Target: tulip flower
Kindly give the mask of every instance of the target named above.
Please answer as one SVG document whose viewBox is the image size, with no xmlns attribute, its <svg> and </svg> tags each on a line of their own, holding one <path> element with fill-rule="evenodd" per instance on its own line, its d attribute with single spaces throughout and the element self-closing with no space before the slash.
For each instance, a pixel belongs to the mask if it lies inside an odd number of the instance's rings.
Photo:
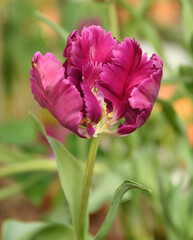
<svg viewBox="0 0 193 240">
<path fill-rule="evenodd" d="M 91 26 L 82 30 L 81 34 L 76 30 L 71 33 L 68 38 L 66 47 L 63 55 L 66 59 L 62 65 L 52 53 L 47 53 L 43 56 L 40 52 L 36 52 L 32 60 L 31 77 L 31 88 L 35 98 L 43 108 L 47 108 L 56 119 L 66 128 L 74 132 L 84 138 L 96 137 L 103 132 L 112 134 L 116 136 L 125 136 L 129 134 L 145 123 L 149 117 L 158 94 L 161 82 L 163 65 L 161 59 L 154 53 L 149 59 L 147 53 L 143 54 L 140 46 L 135 39 L 127 38 L 122 42 L 117 41 L 110 32 L 106 33 L 100 26 Z"/>
</svg>

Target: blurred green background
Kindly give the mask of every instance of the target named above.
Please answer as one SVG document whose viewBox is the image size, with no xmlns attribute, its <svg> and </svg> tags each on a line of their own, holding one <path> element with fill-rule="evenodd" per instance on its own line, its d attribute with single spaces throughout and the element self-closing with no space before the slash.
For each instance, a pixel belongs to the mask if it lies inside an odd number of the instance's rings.
<svg viewBox="0 0 193 240">
<path fill-rule="evenodd" d="M 86 0 L 82 1 L 48 0 L 0 0 L 0 224 L 10 218 L 23 221 L 46 220 L 59 223 L 69 221 L 69 213 L 56 172 L 56 166 L 53 154 L 45 139 L 41 135 L 28 115 L 30 109 L 45 125 L 48 133 L 63 142 L 72 153 L 81 161 L 86 161 L 89 145 L 89 140 L 80 139 L 61 127 L 49 113 L 38 105 L 31 94 L 29 76 L 32 58 L 35 52 L 39 51 L 43 54 L 51 51 L 61 62 L 65 61 L 62 56 L 66 40 L 66 35 L 75 29 L 81 30 L 84 25 L 88 26 L 93 24 L 100 25 L 107 31 L 111 31 L 120 41 L 127 37 L 133 37 L 140 42 L 144 52 L 159 54 L 164 61 L 164 74 L 159 96 L 149 120 L 145 125 L 127 137 L 121 138 L 113 138 L 107 135 L 102 135 L 93 182 L 93 188 L 90 202 L 91 224 L 90 231 L 95 234 L 106 214 L 109 202 L 116 188 L 127 178 L 141 183 L 152 189 L 152 195 L 132 191 L 124 198 L 111 231 L 107 239 L 112 240 L 158 240 L 193 240 L 193 234 L 193 127 L 193 2 L 189 0 L 132 0 L 96 1 Z M 44 232 L 32 239 L 51 239 L 48 233 Z M 55 229 L 51 229 L 53 238 Z"/>
</svg>

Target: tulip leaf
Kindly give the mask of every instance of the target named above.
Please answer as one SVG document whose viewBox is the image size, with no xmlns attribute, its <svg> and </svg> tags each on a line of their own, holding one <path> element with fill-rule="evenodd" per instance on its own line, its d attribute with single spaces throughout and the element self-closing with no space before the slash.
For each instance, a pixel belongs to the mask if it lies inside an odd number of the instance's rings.
<svg viewBox="0 0 193 240">
<path fill-rule="evenodd" d="M 190 40 L 190 47 L 192 55 L 193 55 L 193 32 Z"/>
<path fill-rule="evenodd" d="M 35 177 L 33 176 L 34 177 L 29 177 L 29 179 L 24 179 L 26 180 L 19 182 L 21 183 L 15 183 L 8 186 L 4 187 L 0 189 L 0 201 L 4 200 L 13 196 L 17 194 L 26 189 L 28 189 L 35 185 L 35 184 L 39 183 L 40 177 L 33 178 Z"/>
<path fill-rule="evenodd" d="M 69 240 L 74 239 L 73 237 L 73 233 L 72 229 L 66 226 L 60 225 L 55 225 L 57 226 L 53 226 L 47 229 L 46 229 L 38 234 L 32 239 L 35 240 L 51 240 L 55 239 L 60 240 Z"/>
<path fill-rule="evenodd" d="M 185 76 L 190 76 L 191 78 L 191 80 L 193 80 L 193 67 L 189 66 L 186 66 L 182 65 L 179 67 L 179 71 L 182 76 L 184 75 Z M 192 81 L 190 82 L 192 83 Z"/>
<path fill-rule="evenodd" d="M 0 140 L 2 143 L 15 144 L 13 145 L 23 146 L 27 146 L 27 144 L 32 143 L 36 138 L 36 129 L 35 131 L 34 125 L 32 121 L 20 120 L 14 120 L 10 121 L 7 121 L 3 123 L 0 124 Z"/>
<path fill-rule="evenodd" d="M 158 98 L 157 101 L 158 102 L 162 105 L 163 109 L 163 113 L 168 121 L 171 125 L 177 134 L 184 136 L 186 133 L 185 128 L 183 123 L 176 113 L 172 106 L 169 102 L 165 101 L 162 99 Z"/>
<path fill-rule="evenodd" d="M 185 33 L 184 31 L 185 40 L 189 43 L 190 43 L 193 32 L 192 21 L 193 23 L 193 5 L 191 1 L 187 0 L 181 0 L 182 6 L 182 17 L 184 25 L 184 29 Z"/>
<path fill-rule="evenodd" d="M 80 163 L 60 142 L 53 138 L 47 135 L 45 130 L 43 126 L 37 118 L 32 114 L 30 114 L 36 123 L 40 130 L 44 135 L 47 139 L 53 150 L 56 159 L 59 176 L 63 191 L 65 195 L 70 208 L 71 215 L 73 223 L 75 228 L 75 233 L 77 230 L 78 220 L 79 208 L 80 198 L 82 186 L 83 178 L 83 168 L 82 168 Z"/>
<path fill-rule="evenodd" d="M 0 168 L 0 177 L 2 177 L 14 175 L 29 172 L 39 171 L 52 172 L 56 170 L 56 163 L 47 159 L 32 159 L 30 160 L 22 161 L 10 164 L 5 165 Z"/>
<path fill-rule="evenodd" d="M 47 227 L 47 224 L 45 223 L 39 222 L 35 222 L 25 223 L 13 220 L 8 220 L 3 223 L 2 234 L 2 240 L 28 240 L 39 232 Z"/>
<path fill-rule="evenodd" d="M 122 198 L 127 191 L 131 189 L 137 189 L 151 192 L 151 190 L 135 182 L 128 180 L 127 180 L 116 189 L 118 190 L 116 190 L 110 205 L 110 207 L 106 217 L 102 225 L 94 239 L 95 240 L 104 240 L 110 230 L 120 203 Z"/>
<path fill-rule="evenodd" d="M 54 239 L 61 240 L 59 239 L 64 240 L 73 239 L 73 232 L 71 227 L 70 226 L 52 223 L 40 222 L 30 222 L 26 223 L 13 220 L 8 220 L 3 223 L 2 234 L 2 240 L 32 240 L 30 239 L 36 240 L 40 240 L 38 239 L 45 240 L 43 239 L 50 240 Z"/>
</svg>

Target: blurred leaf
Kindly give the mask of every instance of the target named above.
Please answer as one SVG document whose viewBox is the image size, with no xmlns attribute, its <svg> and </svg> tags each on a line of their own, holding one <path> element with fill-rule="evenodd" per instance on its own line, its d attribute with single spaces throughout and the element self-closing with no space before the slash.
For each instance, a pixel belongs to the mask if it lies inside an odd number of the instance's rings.
<svg viewBox="0 0 193 240">
<path fill-rule="evenodd" d="M 13 120 L 15 121 L 10 121 L 3 123 L 0 124 L 0 141 L 4 142 L 5 143 L 10 143 L 21 146 L 25 146 L 27 144 L 31 144 L 29 143 L 36 139 L 37 133 L 36 135 L 37 132 L 33 122 L 28 120 Z"/>
<path fill-rule="evenodd" d="M 139 9 L 139 10 L 141 14 L 141 16 L 144 16 L 147 12 L 148 10 L 155 1 L 156 0 L 143 0 Z"/>
<path fill-rule="evenodd" d="M 136 9 L 133 7 L 131 5 L 128 1 L 122 0 L 116 0 L 114 1 L 118 3 L 116 4 L 118 4 L 127 10 L 132 16 L 136 17 L 137 13 Z"/>
<path fill-rule="evenodd" d="M 163 109 L 163 113 L 168 121 L 171 125 L 175 131 L 177 133 L 181 135 L 185 135 L 186 133 L 185 127 L 184 126 L 182 122 L 177 115 L 171 104 L 169 102 L 165 101 L 162 99 L 157 99 L 158 102 L 162 105 Z"/>
<path fill-rule="evenodd" d="M 174 221 L 172 217 L 172 210 L 173 206 L 170 206 L 171 202 L 171 198 L 173 197 L 174 191 L 174 187 L 173 189 L 169 179 L 169 175 L 165 172 L 165 170 L 159 168 L 158 175 L 157 174 L 158 181 L 158 185 L 160 193 L 160 197 L 162 205 L 163 211 L 164 216 L 167 224 L 167 228 L 171 231 L 171 236 L 176 236 L 174 237 L 176 238 L 172 237 L 172 239 L 179 239 L 179 240 L 184 239 L 183 233 L 182 233 L 181 229 Z M 178 205 L 177 211 L 179 210 L 179 206 Z M 174 212 L 175 214 L 177 213 L 175 212 Z M 167 190 L 166 188 L 167 186 Z"/>
<path fill-rule="evenodd" d="M 190 76 L 192 80 L 192 84 L 193 82 L 193 67 L 189 66 L 187 66 L 181 65 L 179 69 L 179 71 L 181 75 Z"/>
<path fill-rule="evenodd" d="M 32 188 L 38 181 L 39 183 L 39 178 L 32 176 L 33 177 L 28 177 L 30 178 L 23 180 L 25 181 L 20 181 L 19 183 L 15 183 L 0 189 L 0 201 L 4 200 L 13 196 L 23 191 L 28 188 Z"/>
<path fill-rule="evenodd" d="M 185 39 L 187 43 L 190 43 L 193 32 L 193 25 L 192 27 L 193 19 L 193 5 L 192 1 L 188 0 L 181 0 L 182 6 L 182 15 L 183 19 L 184 27 L 185 32 L 184 33 Z"/>
<path fill-rule="evenodd" d="M 118 208 L 120 203 L 123 196 L 128 190 L 133 189 L 137 189 L 152 192 L 149 189 L 139 184 L 132 181 L 125 181 L 116 191 L 110 205 L 110 207 L 106 217 L 102 225 L 94 239 L 97 240 L 104 240 L 110 230 L 111 227 L 113 222 Z"/>
<path fill-rule="evenodd" d="M 162 83 L 163 84 L 176 84 L 187 83 L 191 83 L 192 81 L 192 76 L 186 75 L 181 75 L 178 74 L 174 75 L 169 76 L 171 77 L 163 78 Z"/>
<path fill-rule="evenodd" d="M 108 19 L 107 8 L 107 4 L 103 2 L 92 1 L 88 0 L 90 1 L 65 1 L 64 6 L 61 10 L 62 20 L 62 25 L 70 32 L 75 29 L 81 30 L 83 26 L 87 25 L 99 25 L 103 26 L 107 31 L 108 29 Z"/>
<path fill-rule="evenodd" d="M 17 174 L 29 172 L 38 171 L 51 171 L 51 172 L 56 170 L 56 163 L 55 161 L 46 159 L 47 160 L 38 159 L 40 160 L 34 159 L 31 160 L 23 161 L 10 164 L 3 166 L 0 169 L 0 177 L 3 177 Z"/>
<path fill-rule="evenodd" d="M 35 173 L 28 175 L 31 177 L 25 177 L 29 184 L 29 185 L 23 189 L 24 194 L 25 194 L 33 205 L 38 206 L 42 203 L 45 198 L 47 191 L 50 186 L 50 185 L 56 177 L 55 175 L 49 172 L 36 172 L 38 173 L 33 174 Z M 28 179 L 33 177 L 32 181 L 30 183 Z M 32 185 L 33 183 L 33 187 Z"/>
<path fill-rule="evenodd" d="M 34 3 L 34 1 L 27 2 L 26 0 L 16 0 L 12 1 L 7 1 L 1 14 L 2 27 L 3 33 L 2 31 L 3 47 L 2 51 L 3 63 L 3 76 L 2 80 L 4 81 L 3 87 L 5 88 L 5 92 L 8 97 L 13 93 L 15 84 L 20 85 L 20 88 L 23 88 L 24 82 L 22 80 L 26 79 L 26 74 L 30 73 L 29 72 L 30 66 L 30 59 L 34 52 L 44 47 L 44 43 L 39 26 L 34 23 L 34 19 L 32 17 L 32 10 Z M 18 14 L 19 11 L 23 14 Z"/>
<path fill-rule="evenodd" d="M 193 32 L 190 40 L 190 47 L 192 55 L 193 55 Z"/>
<path fill-rule="evenodd" d="M 25 160 L 31 158 L 32 158 L 31 154 L 24 152 L 14 146 L 14 148 L 12 147 L 1 144 L 0 145 L 0 163 L 6 163 L 18 161 Z"/>
<path fill-rule="evenodd" d="M 32 237 L 42 230 L 48 226 L 49 226 L 49 224 L 41 222 L 39 222 L 23 223 L 18 221 L 12 220 L 8 220 L 3 223 L 2 234 L 2 240 L 30 240 L 31 238 Z"/>
<path fill-rule="evenodd" d="M 3 227 L 3 235 L 2 240 L 33 240 L 40 240 L 38 239 L 45 240 L 51 240 L 55 239 L 59 240 L 66 239 L 66 240 L 73 239 L 73 233 L 71 227 L 70 227 L 66 225 L 59 225 L 50 223 L 42 222 L 33 222 L 25 223 L 13 220 L 8 220 L 4 222 Z"/>
<path fill-rule="evenodd" d="M 61 36 L 64 41 L 65 42 L 66 42 L 69 34 L 65 29 L 53 22 L 48 19 L 42 14 L 38 11 L 34 11 L 34 16 L 39 19 L 39 20 L 43 22 L 52 28 Z"/>
<path fill-rule="evenodd" d="M 73 232 L 71 228 L 64 226 L 54 226 L 44 230 L 38 234 L 36 235 L 38 236 L 33 237 L 32 240 L 51 240 L 55 239 L 60 240 L 73 240 Z"/>
<path fill-rule="evenodd" d="M 140 30 L 145 38 L 151 42 L 161 57 L 163 58 L 163 51 L 162 42 L 158 32 L 155 26 L 149 21 L 145 19 L 140 19 L 138 23 L 138 27 L 140 27 Z"/>
<path fill-rule="evenodd" d="M 101 176 L 100 174 L 99 179 L 99 180 L 96 185 L 91 194 L 89 201 L 89 212 L 91 213 L 95 212 L 100 209 L 103 205 L 111 199 L 114 193 L 114 189 L 122 182 L 123 182 L 123 177 L 116 173 L 115 172 L 105 171 L 105 173 Z"/>
<path fill-rule="evenodd" d="M 69 207 L 66 199 L 61 188 L 58 189 L 59 186 L 60 188 L 60 183 L 58 182 L 57 186 L 57 190 L 58 190 L 54 197 L 52 201 L 52 203 L 46 218 L 46 221 L 58 224 L 64 224 L 68 225 L 71 221 L 71 219 Z"/>
<path fill-rule="evenodd" d="M 77 230 L 78 222 L 79 210 L 80 198 L 82 186 L 83 178 L 83 170 L 80 164 L 74 156 L 59 142 L 53 138 L 46 135 L 46 132 L 43 126 L 35 116 L 31 114 L 32 117 L 36 123 L 41 132 L 42 132 L 47 139 L 51 146 L 54 152 L 56 158 L 61 185 L 69 205 L 71 212 L 71 214 L 75 229 L 75 233 Z"/>
</svg>

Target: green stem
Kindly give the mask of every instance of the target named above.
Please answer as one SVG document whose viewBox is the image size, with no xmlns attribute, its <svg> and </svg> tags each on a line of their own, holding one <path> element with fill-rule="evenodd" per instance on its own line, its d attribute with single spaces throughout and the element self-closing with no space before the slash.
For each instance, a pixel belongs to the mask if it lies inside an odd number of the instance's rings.
<svg viewBox="0 0 193 240">
<path fill-rule="evenodd" d="M 112 35 L 118 39 L 120 40 L 120 34 L 119 25 L 117 13 L 116 7 L 116 3 L 113 2 L 113 1 L 109 1 L 111 2 L 108 2 L 108 12 L 109 18 L 110 28 L 112 32 Z"/>
<path fill-rule="evenodd" d="M 92 181 L 92 177 L 94 168 L 95 160 L 99 142 L 99 137 L 95 138 L 92 138 L 87 162 L 85 170 L 83 185 L 80 202 L 79 219 L 78 229 L 77 236 L 77 240 L 85 240 L 87 219 L 87 215 L 88 203 L 89 195 Z"/>
</svg>

